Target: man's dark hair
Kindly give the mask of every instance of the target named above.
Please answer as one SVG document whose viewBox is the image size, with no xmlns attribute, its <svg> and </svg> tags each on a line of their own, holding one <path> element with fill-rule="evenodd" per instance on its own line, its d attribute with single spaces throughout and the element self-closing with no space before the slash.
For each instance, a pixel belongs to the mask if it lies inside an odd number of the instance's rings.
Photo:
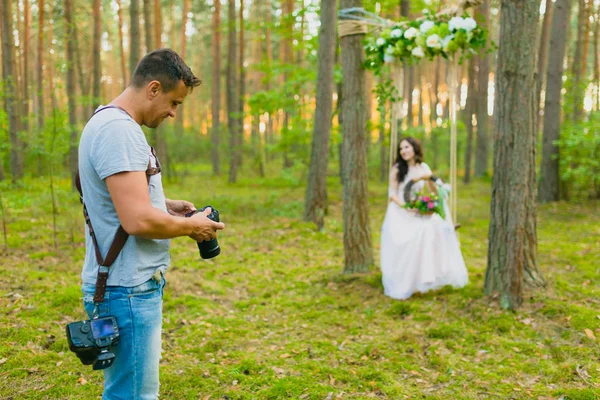
<svg viewBox="0 0 600 400">
<path fill-rule="evenodd" d="M 154 80 L 160 82 L 163 88 L 164 92 L 168 92 L 176 87 L 176 86 L 181 79 L 190 91 L 201 84 L 201 80 L 196 77 L 178 54 L 170 48 L 162 48 L 153 51 L 144 56 L 137 66 L 132 76 L 131 85 L 136 88 L 141 88 L 148 83 Z"/>
</svg>

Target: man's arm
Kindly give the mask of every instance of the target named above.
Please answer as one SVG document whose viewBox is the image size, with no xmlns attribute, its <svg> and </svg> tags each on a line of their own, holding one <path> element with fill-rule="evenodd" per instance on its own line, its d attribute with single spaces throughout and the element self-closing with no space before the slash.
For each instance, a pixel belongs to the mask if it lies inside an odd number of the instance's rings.
<svg viewBox="0 0 600 400">
<path fill-rule="evenodd" d="M 206 217 L 211 211 L 196 214 L 189 218 L 184 218 L 173 216 L 153 207 L 151 203 L 145 172 L 141 171 L 124 172 L 109 176 L 105 180 L 119 219 L 125 231 L 131 235 L 152 239 L 168 239 L 183 236 L 189 236 L 198 241 L 208 240 L 216 236 L 216 231 L 224 228 L 224 224 L 215 222 Z"/>
</svg>

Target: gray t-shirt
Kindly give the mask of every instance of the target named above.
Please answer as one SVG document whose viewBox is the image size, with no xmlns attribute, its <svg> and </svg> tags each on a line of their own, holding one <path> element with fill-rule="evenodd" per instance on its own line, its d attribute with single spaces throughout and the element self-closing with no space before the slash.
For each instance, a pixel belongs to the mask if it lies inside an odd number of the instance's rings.
<svg viewBox="0 0 600 400">
<path fill-rule="evenodd" d="M 79 145 L 79 170 L 83 196 L 102 256 L 106 256 L 120 223 L 113 203 L 105 182 L 106 178 L 117 173 L 131 171 L 146 171 L 150 160 L 152 168 L 156 166 L 156 160 L 151 154 L 151 149 L 140 126 L 126 113 L 119 109 L 111 108 L 100 111 L 90 119 L 84 128 Z M 169 250 L 170 241 L 149 239 L 133 236 L 129 236 L 124 247 L 110 268 L 107 285 L 131 287 L 145 282 L 150 279 L 157 269 L 165 272 L 170 261 Z M 86 224 L 86 253 L 82 273 L 83 283 L 95 285 L 98 271 L 98 266 L 93 243 Z M 152 206 L 167 213 L 161 178 L 161 173 L 151 176 L 149 189 Z"/>
</svg>

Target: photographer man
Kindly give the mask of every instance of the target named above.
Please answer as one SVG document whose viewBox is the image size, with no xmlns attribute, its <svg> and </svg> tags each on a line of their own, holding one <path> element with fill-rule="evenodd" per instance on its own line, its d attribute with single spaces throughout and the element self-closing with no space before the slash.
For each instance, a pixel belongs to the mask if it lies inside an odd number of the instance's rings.
<svg viewBox="0 0 600 400">
<path fill-rule="evenodd" d="M 85 309 L 91 318 L 95 311 L 100 316 L 111 315 L 116 317 L 121 340 L 112 350 L 116 357 L 112 366 L 104 370 L 104 388 L 103 399 L 157 399 L 159 389 L 159 362 L 161 350 L 162 299 L 165 282 L 163 275 L 169 264 L 169 239 L 186 235 L 199 242 L 215 238 L 217 230 L 224 229 L 224 224 L 209 219 L 210 209 L 187 218 L 182 217 L 187 213 L 195 210 L 194 204 L 186 201 L 165 199 L 161 181 L 160 164 L 152 148 L 148 144 L 140 126 L 155 128 L 167 117 L 175 117 L 176 109 L 200 82 L 180 57 L 171 49 L 160 49 L 147 54 L 139 63 L 133 74 L 130 85 L 107 106 L 100 106 L 84 128 L 79 145 L 79 170 L 84 201 L 101 255 L 106 256 L 119 225 L 130 235 L 109 271 L 104 299 L 99 305 L 93 302 L 99 267 L 90 230 L 86 227 L 86 254 L 82 274 Z"/>
</svg>

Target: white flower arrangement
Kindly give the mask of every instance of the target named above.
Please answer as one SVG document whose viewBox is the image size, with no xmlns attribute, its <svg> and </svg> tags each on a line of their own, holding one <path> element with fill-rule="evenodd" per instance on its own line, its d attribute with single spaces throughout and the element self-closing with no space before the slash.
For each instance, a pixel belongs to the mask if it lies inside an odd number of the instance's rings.
<svg viewBox="0 0 600 400">
<path fill-rule="evenodd" d="M 365 46 L 367 58 L 366 66 L 377 71 L 386 63 L 397 61 L 406 62 L 410 64 L 417 63 L 424 58 L 432 59 L 438 56 L 446 58 L 454 57 L 458 52 L 461 59 L 476 54 L 487 46 L 487 31 L 477 24 L 475 20 L 466 14 L 462 17 L 457 16 L 451 18 L 447 15 L 433 14 L 427 12 L 424 19 L 402 22 L 390 29 L 384 30 L 379 37 L 369 39 Z"/>
</svg>

